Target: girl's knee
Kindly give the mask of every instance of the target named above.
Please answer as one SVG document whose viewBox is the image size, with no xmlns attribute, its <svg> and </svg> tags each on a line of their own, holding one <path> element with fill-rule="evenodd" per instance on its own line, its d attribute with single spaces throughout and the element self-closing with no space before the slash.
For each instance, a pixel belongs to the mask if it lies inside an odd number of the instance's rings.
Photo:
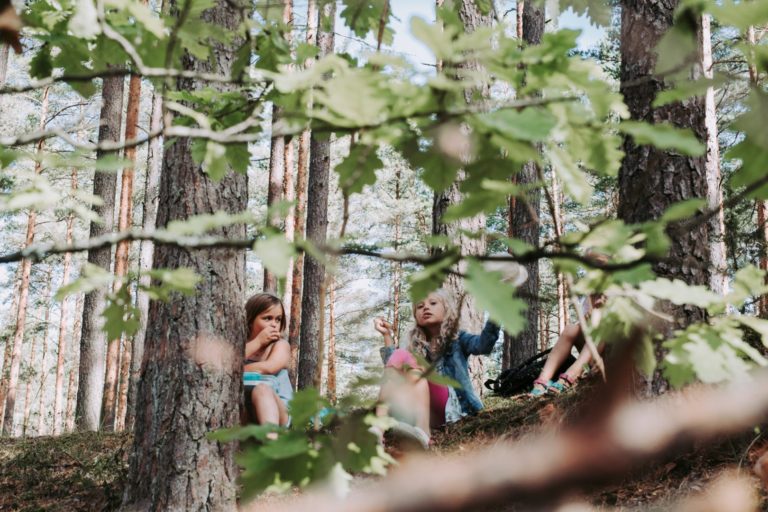
<svg viewBox="0 0 768 512">
<path fill-rule="evenodd" d="M 251 398 L 254 403 L 266 399 L 272 398 L 275 394 L 270 385 L 260 384 L 255 386 L 251 392 Z"/>
</svg>

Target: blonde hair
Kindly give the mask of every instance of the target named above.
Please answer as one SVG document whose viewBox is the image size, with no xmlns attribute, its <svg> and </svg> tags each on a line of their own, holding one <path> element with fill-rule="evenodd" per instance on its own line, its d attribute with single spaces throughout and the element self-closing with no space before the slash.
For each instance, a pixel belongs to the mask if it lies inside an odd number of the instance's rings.
<svg viewBox="0 0 768 512">
<path fill-rule="evenodd" d="M 445 315 L 440 330 L 440 334 L 434 345 L 430 344 L 428 333 L 416 323 L 409 333 L 409 351 L 422 355 L 429 360 L 433 361 L 441 356 L 444 352 L 448 343 L 454 341 L 458 332 L 459 315 L 458 306 L 452 293 L 443 288 L 441 288 L 431 293 L 427 296 L 435 295 L 442 304 L 445 310 Z M 416 308 L 420 302 L 413 304 L 412 309 L 415 321 L 416 312 Z"/>
</svg>

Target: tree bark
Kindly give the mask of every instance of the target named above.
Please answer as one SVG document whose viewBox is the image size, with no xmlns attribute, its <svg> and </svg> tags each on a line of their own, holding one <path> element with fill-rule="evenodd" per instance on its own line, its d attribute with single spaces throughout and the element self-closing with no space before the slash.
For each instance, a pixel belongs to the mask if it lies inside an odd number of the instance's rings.
<svg viewBox="0 0 768 512">
<path fill-rule="evenodd" d="M 505 358 L 509 367 L 515 367 L 536 354 L 539 348 L 539 275 L 538 260 L 524 265 L 528 273 L 528 280 L 519 287 L 519 292 L 529 305 L 526 311 L 526 326 L 514 339 L 505 334 L 505 347 L 509 351 Z M 539 245 L 540 213 L 540 189 L 534 186 L 522 197 L 510 197 L 509 204 L 508 235 L 530 244 L 535 247 Z M 528 45 L 540 45 L 544 30 L 544 7 L 532 1 L 524 2 L 518 1 L 518 24 L 519 36 Z M 524 188 L 539 181 L 541 172 L 536 162 L 527 162 L 518 173 L 513 176 L 512 181 Z"/>
<path fill-rule="evenodd" d="M 193 296 L 176 296 L 172 302 L 151 301 L 145 350 L 139 379 L 134 439 L 122 508 L 128 510 L 233 510 L 236 505 L 236 487 L 235 444 L 217 442 L 207 438 L 208 432 L 239 424 L 239 402 L 242 397 L 242 364 L 246 330 L 243 304 L 246 286 L 245 251 L 240 249 L 216 248 L 192 251 L 172 246 L 156 246 L 153 267 L 159 269 L 192 268 L 201 279 Z M 241 213 L 247 209 L 247 176 L 231 171 L 218 181 L 213 181 L 193 159 L 190 138 L 179 138 L 166 148 L 160 182 L 157 224 L 163 228 L 173 221 L 183 221 L 194 215 L 218 212 Z M 235 37 L 227 44 L 212 44 L 210 60 L 200 61 L 186 52 L 182 58 L 183 70 L 229 75 L 242 37 Z M 206 11 L 202 17 L 224 30 L 237 33 L 249 15 L 248 11 L 222 0 Z M 237 238 L 246 236 L 245 225 L 239 224 L 213 229 L 214 236 Z M 195 90 L 205 85 L 196 78 L 178 79 L 178 90 Z M 225 92 L 236 91 L 234 84 L 204 84 Z M 181 8 L 180 4 L 171 3 L 171 12 Z"/>
<path fill-rule="evenodd" d="M 6 43 L 0 43 L 0 86 L 4 86 L 7 78 L 7 74 L 8 64 L 10 52 L 10 46 Z"/>
<path fill-rule="evenodd" d="M 393 340 L 396 347 L 399 346 L 400 321 L 399 316 L 401 296 L 402 262 L 397 261 L 392 263 L 393 269 L 393 307 L 392 322 Z M 398 206 L 398 212 L 395 217 L 394 250 L 399 252 L 402 233 L 402 217 L 399 212 L 399 204 L 402 196 L 401 185 L 401 166 L 398 165 L 395 172 L 395 200 Z"/>
<path fill-rule="evenodd" d="M 485 227 L 486 217 L 482 214 L 447 225 L 441 221 L 446 210 L 452 205 L 461 202 L 460 184 L 466 175 L 461 169 L 455 182 L 444 191 L 435 195 L 433 202 L 433 217 L 432 230 L 433 234 L 446 235 L 461 248 L 462 254 L 483 254 L 486 250 L 485 238 L 473 239 L 463 235 L 462 231 L 480 233 Z M 477 310 L 474 298 L 465 292 L 463 282 L 456 276 L 450 275 L 443 286 L 455 296 L 460 307 L 460 328 L 470 332 L 478 332 L 482 329 L 483 313 Z M 473 0 L 462 0 L 458 11 L 466 32 L 472 32 L 481 26 L 491 26 L 493 19 L 491 15 L 483 15 Z M 482 358 L 471 356 L 469 360 L 469 368 L 474 390 L 481 398 L 483 395 L 484 368 Z M 464 94 L 468 104 L 474 102 L 474 96 L 477 91 L 467 89 Z M 461 66 L 466 69 L 478 70 L 480 65 L 474 61 L 469 61 Z M 488 85 L 486 83 L 479 92 L 479 96 L 484 99 L 489 97 Z M 466 264 L 461 263 L 458 270 L 463 273 Z"/>
<path fill-rule="evenodd" d="M 568 322 L 568 314 L 569 304 L 566 280 L 561 272 L 556 272 L 557 288 L 557 319 L 558 333 L 563 331 Z M 559 184 L 559 180 L 554 172 L 552 174 L 552 192 L 554 204 L 554 217 L 553 221 L 555 229 L 555 233 L 558 238 L 562 235 L 564 231 L 563 198 L 562 191 Z"/>
<path fill-rule="evenodd" d="M 329 279 L 329 319 L 328 350 L 327 383 L 327 395 L 329 400 L 332 404 L 336 403 L 337 396 L 336 361 L 336 349 L 335 326 L 334 309 L 335 311 L 335 284 L 333 279 Z"/>
<path fill-rule="evenodd" d="M 76 421 L 77 429 L 83 431 L 98 431 L 105 377 L 105 356 L 107 340 L 101 324 L 100 316 L 105 306 L 106 298 L 106 289 L 97 289 L 86 294 L 84 300 L 80 348 L 78 388 L 76 411 Z M 99 142 L 119 142 L 121 133 L 124 80 L 122 76 L 108 77 L 103 80 L 102 103 L 100 115 Z M 95 171 L 92 193 L 103 200 L 103 205 L 93 207 L 95 213 L 103 223 L 90 222 L 90 239 L 112 232 L 114 224 L 115 194 L 117 183 L 116 173 Z M 109 271 L 111 266 L 111 247 L 88 251 L 88 262 Z M 107 152 L 97 151 L 97 159 L 106 156 Z"/>
<path fill-rule="evenodd" d="M 159 184 L 162 164 L 162 139 L 158 137 L 149 142 L 148 148 L 142 217 L 142 226 L 145 231 L 155 230 L 157 216 Z M 149 295 L 139 289 L 137 293 L 137 307 L 139 314 L 140 326 L 132 342 L 131 371 L 131 378 L 129 391 L 126 423 L 127 429 L 132 429 L 135 418 L 137 385 L 140 368 L 142 363 L 147 326 L 147 319 L 149 307 Z M 139 260 L 140 284 L 146 286 L 150 285 L 150 276 L 146 273 L 152 269 L 154 245 L 151 241 L 140 241 Z M 154 133 L 162 127 L 162 95 L 155 91 L 152 97 L 152 108 L 150 116 L 150 132 Z"/>
<path fill-rule="evenodd" d="M 62 432 L 63 420 L 62 416 L 63 398 L 64 372 L 65 357 L 68 349 L 66 334 L 66 327 L 69 316 L 69 301 L 66 297 L 61 301 L 58 335 L 55 391 L 54 400 L 53 425 L 53 431 L 54 435 L 60 435 Z M 71 252 L 64 255 L 64 263 L 62 281 L 62 287 L 69 283 L 72 256 Z M 66 243 L 71 245 L 73 237 L 74 219 L 74 214 L 70 213 L 67 218 L 66 229 Z M 73 193 L 77 190 L 77 169 L 72 169 L 71 176 L 71 189 Z"/>
<path fill-rule="evenodd" d="M 21 436 L 26 437 L 28 433 L 30 425 L 29 423 L 31 410 L 31 404 L 32 398 L 31 393 L 33 385 L 34 376 L 28 373 L 25 382 L 24 407 L 23 411 L 22 428 Z M 34 336 L 31 341 L 29 360 L 28 364 L 30 368 L 34 367 L 37 347 L 37 336 Z M 40 416 L 42 413 L 42 408 L 39 412 Z"/>
<path fill-rule="evenodd" d="M 21 281 L 18 304 L 16 325 L 15 329 L 8 382 L 5 398 L 5 406 L 2 430 L 5 435 L 13 435 L 14 425 L 15 401 L 19 376 L 21 357 L 21 352 L 25 329 L 27 306 L 29 294 L 29 284 L 32 260 L 24 258 L 21 263 Z M 36 211 L 31 210 L 28 215 L 28 220 L 25 241 L 25 247 L 30 246 L 34 241 L 36 225 Z M 50 87 L 46 87 L 43 92 L 39 125 L 40 131 L 44 130 L 47 121 Z M 36 152 L 40 155 L 44 146 L 44 141 L 40 140 L 37 144 Z M 35 165 L 35 174 L 40 174 L 43 166 L 39 160 Z"/>
<path fill-rule="evenodd" d="M 673 13 L 679 1 L 643 0 L 622 0 L 621 57 L 621 89 L 632 119 L 654 123 L 669 122 L 679 127 L 692 128 L 700 140 L 706 141 L 704 102 L 700 97 L 655 108 L 651 106 L 656 94 L 668 86 L 662 78 L 654 75 L 656 60 L 655 46 L 673 23 Z M 619 174 L 619 217 L 630 224 L 658 219 L 667 207 L 681 200 L 706 197 L 707 189 L 704 157 L 690 157 L 649 146 L 637 146 L 631 138 L 626 138 L 624 144 L 625 155 Z M 673 234 L 669 257 L 654 265 L 654 271 L 661 277 L 680 279 L 691 285 L 705 285 L 709 283 L 710 268 L 707 224 Z M 681 327 L 706 318 L 705 310 L 691 306 L 676 306 L 668 303 L 661 306 L 664 311 L 676 320 L 668 329 Z M 650 385 L 650 392 L 657 393 L 665 391 L 668 385 L 658 373 Z M 657 346 L 657 356 L 662 358 L 662 349 Z"/>
<path fill-rule="evenodd" d="M 111 401 L 111 407 L 105 407 L 103 411 L 105 425 L 113 425 L 115 430 L 122 431 L 125 427 L 125 418 L 129 385 L 132 350 L 130 337 L 124 336 L 122 342 L 122 353 L 119 371 L 119 395 L 118 391 L 117 366 L 110 373 L 108 364 L 108 374 L 115 377 L 114 382 L 108 382 Z M 136 160 L 136 147 L 125 148 L 124 158 L 130 165 L 123 169 L 122 178 L 118 227 L 119 232 L 132 228 L 133 210 L 133 193 L 134 171 Z M 141 99 L 141 77 L 137 75 L 131 75 L 129 83 L 128 99 L 126 108 L 125 139 L 130 140 L 137 137 L 139 120 L 139 111 Z M 115 274 L 118 279 L 115 284 L 116 289 L 121 286 L 128 271 L 129 261 L 130 241 L 122 241 L 117 246 L 115 256 Z M 119 349 L 121 340 L 113 340 Z"/>
<path fill-rule="evenodd" d="M 325 315 L 322 306 L 324 291 L 325 267 L 318 261 L 305 253 L 300 334 L 300 345 L 297 384 L 298 389 L 314 386 L 318 380 L 320 369 L 319 362 L 323 333 L 321 329 L 321 318 Z M 310 137 L 310 150 L 307 207 L 306 237 L 311 243 L 322 244 L 326 242 L 328 220 L 327 216 L 330 166 L 330 139 L 313 133 Z M 331 3 L 323 6 L 322 13 L 318 18 L 317 41 L 321 57 L 334 52 L 335 4 Z M 331 26 L 325 27 L 326 21 Z"/>
<path fill-rule="evenodd" d="M 291 301 L 289 331 L 289 343 L 291 347 L 291 359 L 289 372 L 293 386 L 296 387 L 298 371 L 303 280 L 304 274 L 304 253 L 295 256 L 293 263 L 293 272 L 291 278 Z M 296 183 L 296 199 L 294 235 L 296 239 L 303 238 L 305 234 L 308 178 L 309 170 L 310 130 L 304 130 L 299 138 Z M 307 26 L 306 43 L 314 46 L 317 42 L 318 10 L 316 0 L 309 0 L 307 10 Z M 314 61 L 313 59 L 306 59 L 305 67 L 311 66 Z"/>
<path fill-rule="evenodd" d="M 43 298 L 43 306 L 45 310 L 43 323 L 44 327 L 42 350 L 40 365 L 40 375 L 39 410 L 37 428 L 36 432 L 38 436 L 45 435 L 45 423 L 43 413 L 47 410 L 44 406 L 46 392 L 46 383 L 48 375 L 46 364 L 46 358 L 48 346 L 49 333 L 50 313 L 51 309 L 50 304 L 52 280 L 52 269 L 49 267 L 46 274 L 46 287 Z"/>
<path fill-rule="evenodd" d="M 12 358 L 12 350 L 13 344 L 11 340 L 6 340 L 3 357 L 2 374 L 0 374 L 0 432 L 2 432 L 5 410 L 5 399 L 8 387 L 11 362 Z M 17 313 L 20 292 L 22 271 L 22 265 L 18 265 L 13 282 L 13 297 L 11 309 L 11 314 Z"/>
<path fill-rule="evenodd" d="M 79 297 L 76 303 L 74 312 L 75 316 L 75 320 L 72 332 L 72 350 L 67 389 L 67 397 L 65 419 L 65 424 L 64 428 L 66 432 L 72 432 L 75 427 L 75 400 L 77 395 L 76 382 L 76 378 L 78 374 L 78 355 L 79 340 L 78 336 L 81 332 L 83 298 Z"/>
<path fill-rule="evenodd" d="M 757 221 L 757 231 L 760 243 L 760 251 L 758 259 L 758 266 L 761 270 L 768 271 L 768 217 L 766 214 L 766 201 L 762 199 L 756 199 Z M 754 55 L 752 55 L 752 61 L 748 67 L 749 80 L 750 84 L 753 88 L 759 87 L 759 75 L 757 67 L 754 61 Z M 762 318 L 768 318 L 768 294 L 764 294 L 758 298 L 757 309 L 758 315 Z M 755 32 L 755 27 L 749 26 L 747 32 L 747 41 L 750 46 L 754 46 L 757 44 Z"/>
<path fill-rule="evenodd" d="M 722 207 L 723 199 L 717 119 L 714 87 L 708 87 L 705 94 L 705 105 L 706 155 L 705 166 L 707 186 L 707 198 L 708 208 L 718 212 L 709 222 L 709 257 L 711 262 L 710 289 L 721 295 L 728 294 L 727 264 L 725 238 L 724 212 Z M 713 71 L 711 31 L 711 15 L 705 14 L 701 18 L 700 40 L 702 72 L 705 77 L 711 79 L 713 75 Z"/>
<path fill-rule="evenodd" d="M 296 145 L 294 137 L 289 136 L 285 138 L 284 149 L 284 180 L 283 197 L 286 202 L 293 203 L 296 199 L 295 167 L 296 161 L 295 155 Z M 292 293 L 291 286 L 294 269 L 294 260 L 290 259 L 283 292 L 283 300 L 286 316 L 290 318 L 292 303 Z M 284 0 L 283 22 L 288 27 L 284 37 L 290 46 L 293 39 L 292 31 L 293 25 L 293 0 Z M 285 237 L 290 242 L 294 242 L 295 238 L 296 210 L 295 205 L 291 205 L 285 217 Z"/>
</svg>

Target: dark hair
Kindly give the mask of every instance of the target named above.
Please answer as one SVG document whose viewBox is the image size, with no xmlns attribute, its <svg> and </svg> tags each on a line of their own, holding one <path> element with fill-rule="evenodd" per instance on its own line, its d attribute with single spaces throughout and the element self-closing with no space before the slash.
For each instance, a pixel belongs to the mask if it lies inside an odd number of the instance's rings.
<svg viewBox="0 0 768 512">
<path fill-rule="evenodd" d="M 282 300 L 272 293 L 259 293 L 250 297 L 245 304 L 246 320 L 248 329 L 250 329 L 253 322 L 258 316 L 258 315 L 276 305 L 280 305 L 282 312 L 282 317 L 280 325 L 280 331 L 283 332 L 286 326 L 286 320 L 285 309 Z"/>
</svg>

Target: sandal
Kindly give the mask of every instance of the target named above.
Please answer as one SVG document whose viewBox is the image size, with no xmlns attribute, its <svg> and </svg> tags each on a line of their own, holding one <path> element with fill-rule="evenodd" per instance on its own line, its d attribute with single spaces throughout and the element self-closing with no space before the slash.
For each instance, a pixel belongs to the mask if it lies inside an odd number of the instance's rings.
<svg viewBox="0 0 768 512">
<path fill-rule="evenodd" d="M 540 397 L 548 393 L 549 388 L 553 385 L 553 381 L 545 381 L 541 379 L 536 379 L 533 383 L 533 388 L 528 394 L 529 396 L 534 397 Z"/>
<path fill-rule="evenodd" d="M 550 384 L 548 390 L 554 393 L 559 394 L 569 390 L 575 387 L 576 381 L 571 378 L 571 377 L 564 373 L 559 376 L 557 381 Z"/>
</svg>

